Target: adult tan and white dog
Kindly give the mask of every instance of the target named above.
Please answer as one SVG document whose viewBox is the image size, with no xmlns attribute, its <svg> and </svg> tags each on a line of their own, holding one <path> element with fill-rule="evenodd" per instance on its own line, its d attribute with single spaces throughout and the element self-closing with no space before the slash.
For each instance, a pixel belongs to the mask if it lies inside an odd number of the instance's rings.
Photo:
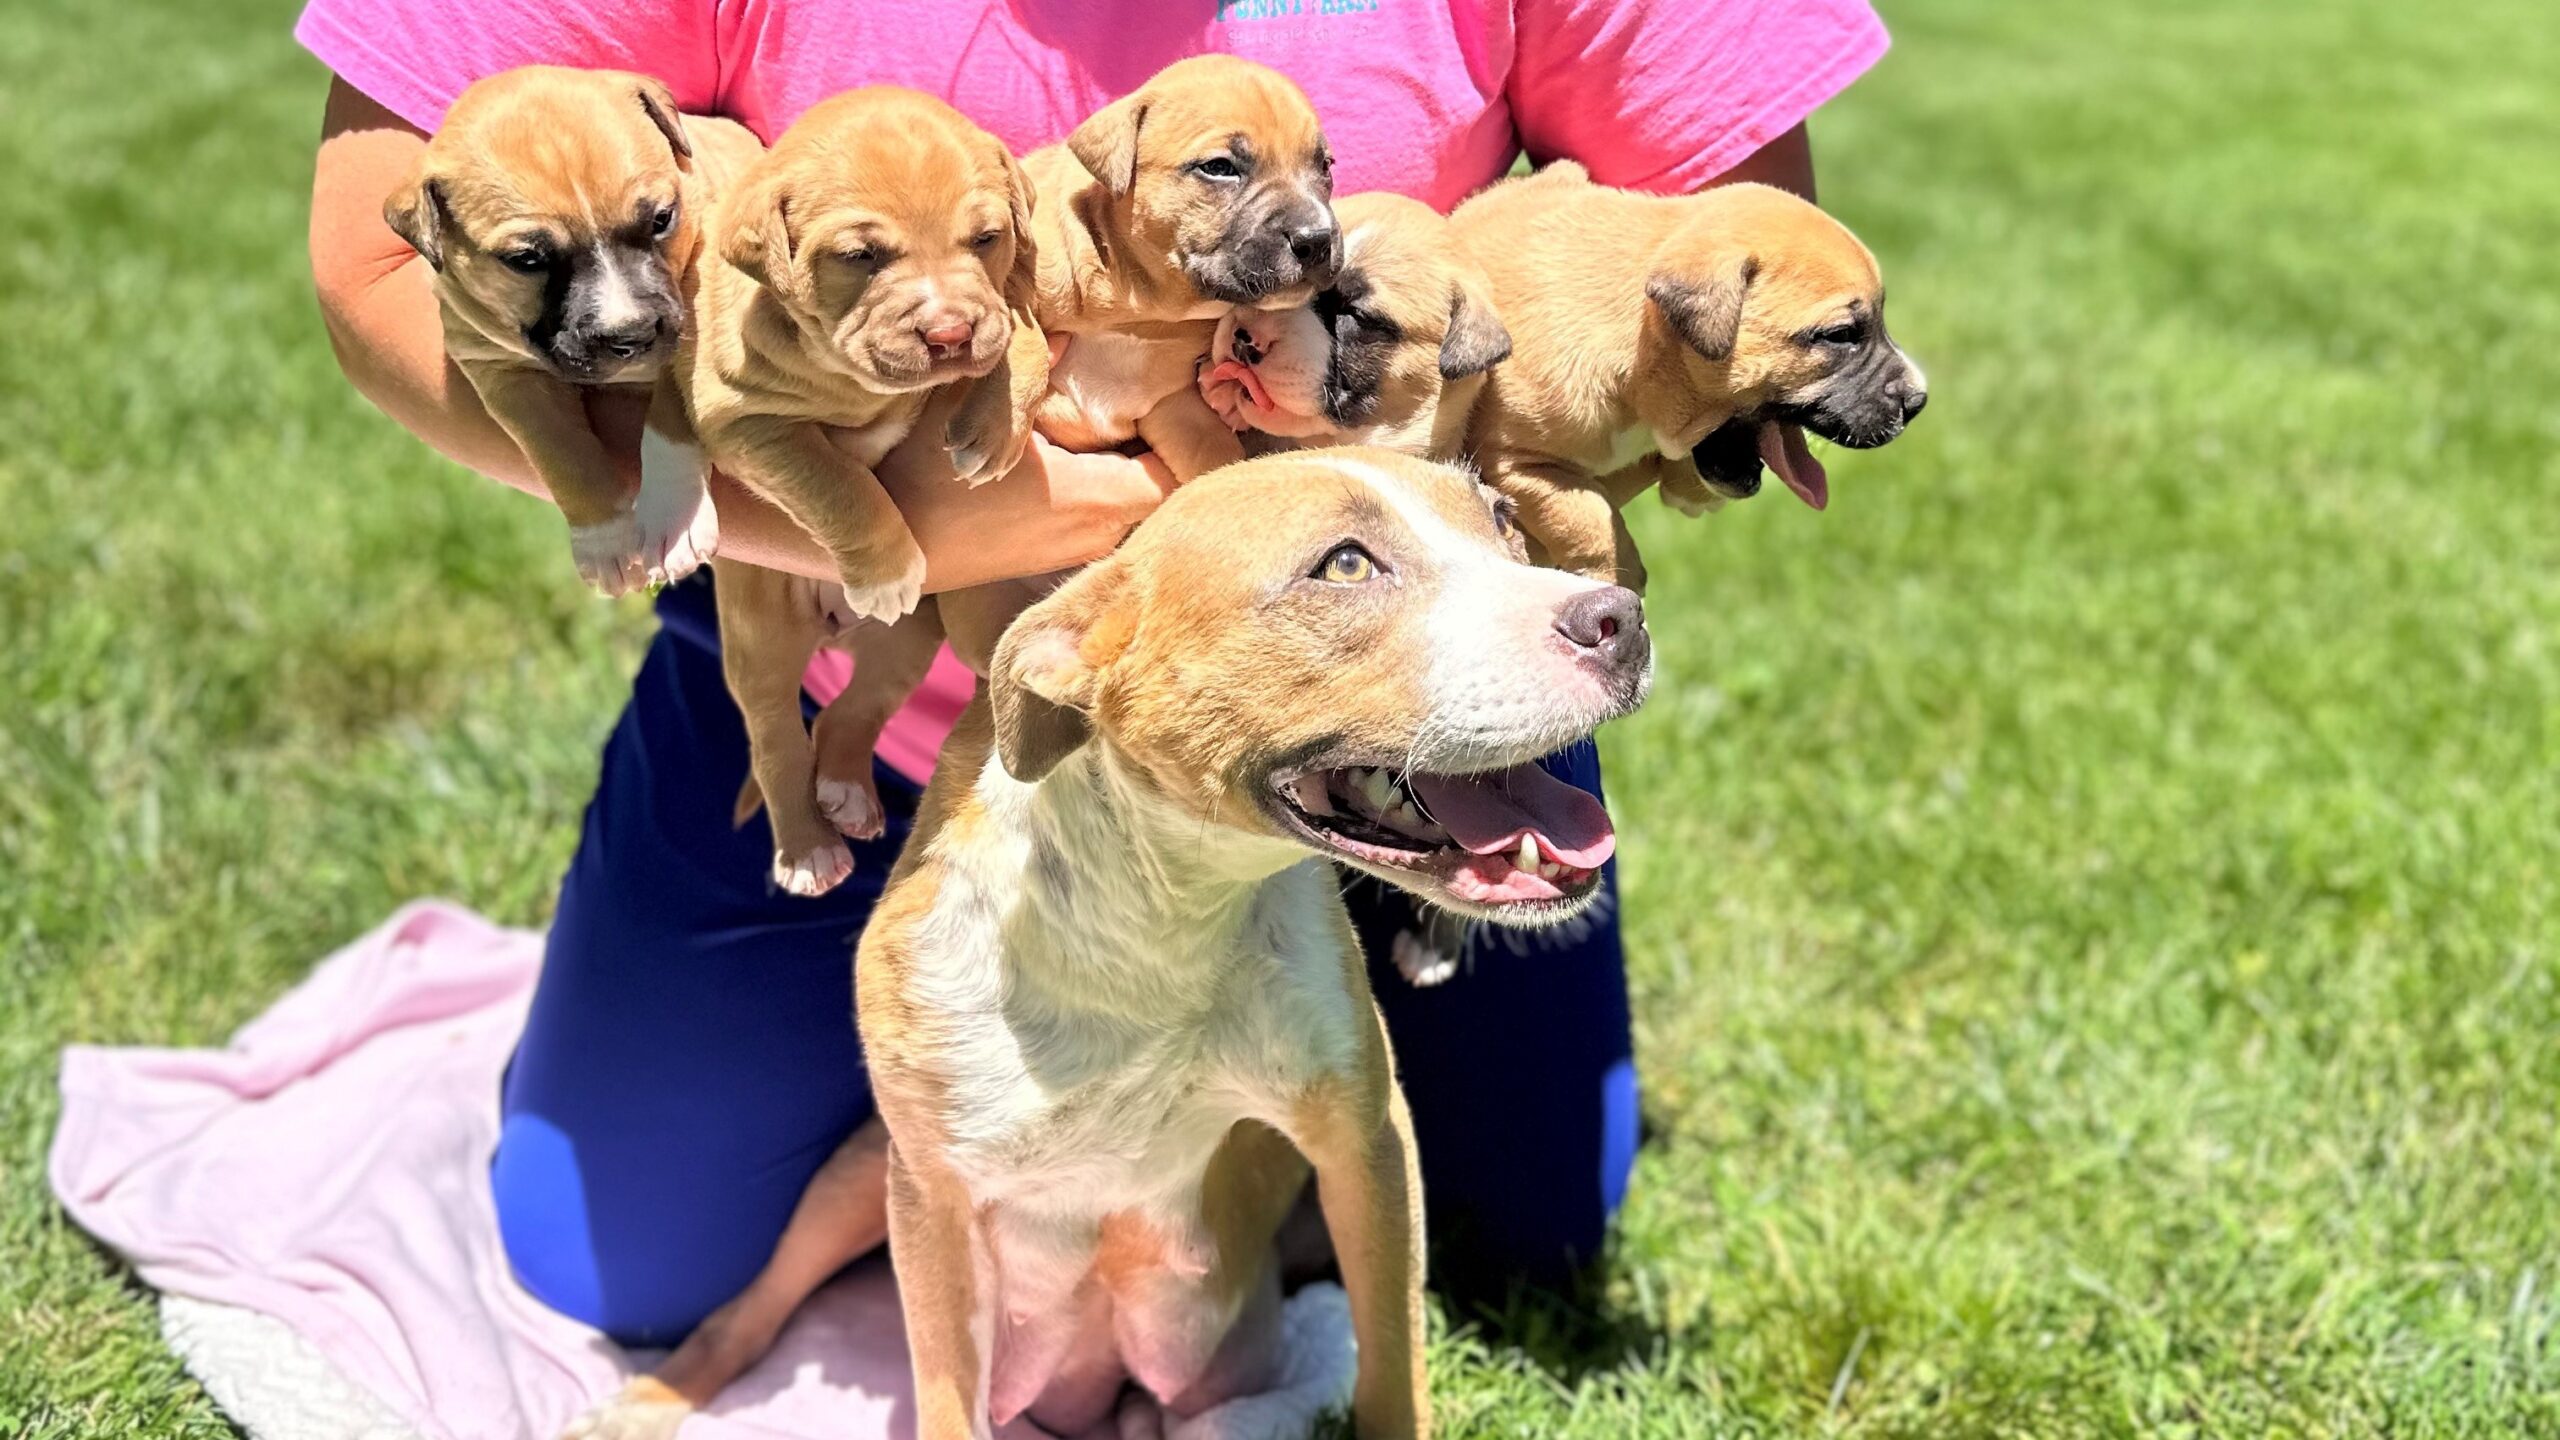
<svg viewBox="0 0 2560 1440">
<path fill-rule="evenodd" d="M 678 114 L 672 92 L 658 79 L 631 73 L 532 65 L 485 77 L 457 98 L 410 178 L 385 201 L 384 220 L 433 268 L 448 353 L 495 420 L 521 448 L 568 523 L 573 562 L 587 583 L 609 596 L 683 578 L 711 556 L 718 528 L 700 464 L 680 449 L 686 433 L 678 396 L 653 413 L 638 496 L 628 495 L 586 413 L 583 391 L 593 387 L 653 388 L 686 334 L 691 275 L 717 191 L 763 149 L 750 132 L 728 120 Z"/>
<path fill-rule="evenodd" d="M 1310 1166 L 1351 1303 L 1359 1355 L 1354 1425 L 1369 1440 L 1424 1434 L 1429 1422 L 1421 1364 L 1421 1214 L 1412 1138 L 1360 953 L 1328 861 L 1340 860 L 1442 905 L 1514 924 L 1565 920 L 1591 901 L 1614 838 L 1598 801 L 1540 772 L 1534 761 L 1642 702 L 1652 663 L 1639 601 L 1625 589 L 1528 564 L 1505 501 L 1463 470 L 1371 448 L 1253 458 L 1179 491 L 1118 550 L 1021 615 L 999 645 L 988 685 L 955 729 L 888 890 L 863 936 L 855 976 L 866 1061 L 889 1135 L 890 1229 L 917 1376 L 917 1431 L 926 1440 L 980 1437 L 1020 1414 L 1069 1436 L 1120 1416 L 1123 1435 L 1268 1386 L 1279 1294 L 1273 1239 Z M 776 1265 L 729 1309 L 766 1337 L 823 1271 Z M 834 1256 L 855 1208 L 821 1202 L 812 1188 L 778 1253 Z M 682 1414 L 666 1387 L 642 1384 L 587 1433 L 646 1433 L 623 1425 Z"/>
<path fill-rule="evenodd" d="M 1487 271 L 1514 349 L 1480 397 L 1466 447 L 1491 482 L 1521 504 L 1522 522 L 1548 563 L 1641 587 L 1644 570 L 1616 510 L 1658 481 L 1668 502 L 1695 513 L 1756 492 L 1764 465 L 1816 510 L 1828 504 L 1828 477 L 1801 437 L 1805 429 L 1853 449 L 1888 443 L 1919 413 L 1928 396 L 1922 372 L 1885 332 L 1883 282 L 1873 256 L 1839 223 L 1804 199 L 1766 185 L 1738 184 L 1682 196 L 1652 196 L 1595 185 L 1579 165 L 1559 161 L 1529 176 L 1495 185 L 1459 206 L 1451 220 Z"/>
</svg>

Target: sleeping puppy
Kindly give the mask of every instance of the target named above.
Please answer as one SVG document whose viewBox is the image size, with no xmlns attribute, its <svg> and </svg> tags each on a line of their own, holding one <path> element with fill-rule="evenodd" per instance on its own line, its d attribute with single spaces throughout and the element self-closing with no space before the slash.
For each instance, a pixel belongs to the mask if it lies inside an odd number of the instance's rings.
<svg viewBox="0 0 2560 1440">
<path fill-rule="evenodd" d="M 1827 476 L 1802 441 L 1803 429 L 1853 449 L 1881 445 L 1896 437 L 1927 401 L 1924 376 L 1885 332 L 1883 285 L 1874 258 L 1846 229 L 1808 202 L 1774 187 L 1744 184 L 1666 198 L 1596 186 L 1579 165 L 1560 161 L 1530 176 L 1498 184 L 1461 205 L 1451 219 L 1491 276 L 1496 302 L 1515 341 L 1512 357 L 1490 377 L 1470 428 L 1468 447 L 1491 481 L 1520 504 L 1523 524 L 1545 562 L 1640 587 L 1643 569 L 1616 509 L 1659 480 L 1667 500 L 1693 512 L 1756 493 L 1764 465 L 1816 510 L 1828 504 Z"/>
<path fill-rule="evenodd" d="M 1233 309 L 1222 317 L 1200 389 L 1212 408 L 1232 427 L 1279 449 L 1289 445 L 1374 444 L 1429 458 L 1456 460 L 1462 453 L 1468 417 L 1487 373 L 1510 353 L 1511 341 L 1493 303 L 1490 280 L 1462 245 L 1449 221 L 1419 201 L 1393 193 L 1375 192 L 1347 197 L 1334 207 L 1345 234 L 1345 261 L 1333 284 L 1304 305 L 1284 310 Z"/>
<path fill-rule="evenodd" d="M 1342 258 L 1342 235 L 1330 206 L 1332 160 L 1313 107 L 1285 75 L 1230 56 L 1206 55 L 1179 61 L 1084 121 L 1064 144 L 1036 151 L 1024 163 L 1040 197 L 1034 216 L 1039 255 L 1037 316 L 1045 332 L 1071 336 L 1037 417 L 1040 433 L 1068 450 L 1105 450 L 1141 438 L 1182 481 L 1241 457 L 1241 447 L 1197 395 L 1192 382 L 1219 318 L 1234 306 L 1284 308 L 1301 304 L 1332 280 Z"/>
<path fill-rule="evenodd" d="M 913 610 L 920 596 L 925 559 L 871 468 L 925 419 L 928 399 L 951 388 L 942 441 L 961 480 L 978 484 L 1011 468 L 1029 437 L 1027 403 L 1047 365 L 1047 348 L 1027 316 L 1033 278 L 1028 189 L 1019 166 L 999 142 L 940 100 L 896 87 L 873 87 L 845 93 L 806 111 L 722 203 L 717 244 L 701 266 L 697 339 L 680 357 L 693 424 L 716 465 L 784 510 L 835 558 L 853 615 L 891 621 Z"/>
<path fill-rule="evenodd" d="M 800 710 L 800 678 L 818 645 L 865 643 L 855 620 L 897 620 L 918 604 L 924 557 L 871 467 L 913 431 L 948 450 L 959 478 L 976 482 L 1010 469 L 1029 437 L 1028 414 L 1048 354 L 1028 311 L 1032 282 L 1028 184 L 1002 145 L 938 99 L 884 86 L 847 93 L 808 110 L 723 201 L 698 286 L 698 338 L 679 355 L 694 427 L 712 463 L 778 505 L 835 557 L 842 590 L 737 564 L 717 566 L 725 672 L 748 729 L 753 779 L 773 821 L 776 882 L 795 893 L 818 894 L 851 869 L 841 829 L 859 829 L 858 796 L 817 790 L 816 756 Z"/>
<path fill-rule="evenodd" d="M 533 65 L 477 81 L 457 99 L 411 175 L 385 202 L 384 219 L 433 268 L 447 351 L 499 426 L 520 446 L 569 524 L 572 558 L 582 578 L 607 596 L 683 578 L 713 553 L 718 529 L 700 465 L 682 452 L 683 423 L 675 396 L 655 410 L 636 503 L 589 424 L 582 391 L 592 387 L 653 388 L 686 330 L 686 294 L 715 190 L 762 149 L 751 134 L 731 121 L 679 116 L 670 90 L 654 77 Z"/>
<path fill-rule="evenodd" d="M 920 1440 L 967 1440 L 1027 1415 L 1048 1433 L 1141 1435 L 1272 1383 L 1280 1293 L 1274 1240 L 1311 1167 L 1350 1301 L 1358 1349 L 1353 1426 L 1367 1440 L 1425 1434 L 1421 1211 L 1414 1147 L 1384 1031 L 1328 860 L 1344 862 L 1434 902 L 1513 924 L 1560 923 L 1589 905 L 1614 839 L 1599 801 L 1538 771 L 1534 760 L 1641 703 L 1652 664 L 1640 603 L 1625 589 L 1527 564 L 1505 502 L 1463 470 L 1369 448 L 1254 458 L 1178 491 L 1117 550 L 1030 608 L 1003 635 L 988 683 L 955 728 L 888 888 L 859 942 L 857 1011 L 868 1070 L 886 1123 L 890 1236 L 916 1374 L 915 1427 Z M 730 1308 L 766 1335 L 825 1275 L 778 1261 Z M 837 1256 L 856 1215 L 811 1190 L 775 1253 Z M 591 1428 L 683 1413 L 668 1394 L 643 1384 Z M 879 1155 L 866 1134 L 840 1160 Z"/>
<path fill-rule="evenodd" d="M 1041 334 L 1070 337 L 1053 369 L 1016 368 L 1016 404 L 1032 404 L 1037 432 L 1064 449 L 1093 453 L 1143 441 L 1181 483 L 1243 457 L 1242 445 L 1194 388 L 1219 320 L 1234 307 L 1300 306 L 1336 275 L 1343 243 L 1329 203 L 1331 161 L 1313 107 L 1284 75 L 1248 61 L 1212 54 L 1178 62 L 1082 122 L 1063 144 L 1034 151 L 1022 164 L 1037 193 L 1032 215 L 1037 277 L 1033 311 Z M 1038 590 L 1009 585 L 969 599 L 946 598 L 887 629 L 843 634 L 837 641 L 855 657 L 854 679 L 820 717 L 817 753 L 819 807 L 847 837 L 875 837 L 885 823 L 869 758 L 883 728 L 918 683 L 946 632 L 962 658 L 981 671 L 998 630 Z M 776 859 L 776 878 L 795 893 L 822 893 L 850 870 L 850 850 L 831 837 L 814 851 L 786 846 Z"/>
</svg>

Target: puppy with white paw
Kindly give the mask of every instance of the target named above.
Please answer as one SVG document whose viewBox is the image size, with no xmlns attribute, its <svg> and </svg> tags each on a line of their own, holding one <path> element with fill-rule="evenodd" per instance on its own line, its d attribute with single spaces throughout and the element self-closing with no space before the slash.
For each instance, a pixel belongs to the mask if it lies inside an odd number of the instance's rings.
<svg viewBox="0 0 2560 1440">
<path fill-rule="evenodd" d="M 678 398 L 655 389 L 686 330 L 690 278 L 717 187 L 762 149 L 750 133 L 730 121 L 681 116 L 666 85 L 639 74 L 533 66 L 492 75 L 463 92 L 422 154 L 417 172 L 385 202 L 385 221 L 433 268 L 449 354 L 495 420 L 521 447 L 570 527 L 572 557 L 582 578 L 607 596 L 681 579 L 711 557 L 718 524 Z M 622 387 L 654 394 L 639 495 L 629 495 L 586 415 L 586 391 Z"/>
</svg>

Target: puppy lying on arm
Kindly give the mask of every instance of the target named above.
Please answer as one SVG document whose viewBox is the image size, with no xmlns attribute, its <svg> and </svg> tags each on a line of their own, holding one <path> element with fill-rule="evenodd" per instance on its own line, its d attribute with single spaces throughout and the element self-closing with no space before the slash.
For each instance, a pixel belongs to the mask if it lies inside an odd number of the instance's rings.
<svg viewBox="0 0 2560 1440">
<path fill-rule="evenodd" d="M 596 386 L 653 390 L 684 337 L 694 265 L 716 193 L 762 149 L 751 133 L 731 121 L 679 115 L 664 83 L 639 74 L 534 66 L 502 72 L 474 84 L 457 99 L 410 179 L 385 202 L 384 219 L 433 268 L 448 352 L 493 418 L 521 448 L 569 525 L 572 558 L 582 578 L 607 596 L 684 578 L 712 554 L 719 533 L 698 458 L 688 450 L 680 396 L 654 393 L 639 496 L 628 496 L 587 416 L 582 390 Z"/>
<path fill-rule="evenodd" d="M 1428 458 L 1455 460 L 1463 457 L 1467 426 L 1486 374 L 1509 355 L 1512 341 L 1493 301 L 1491 281 L 1445 218 L 1420 201 L 1388 191 L 1347 196 L 1334 206 L 1345 237 L 1343 265 L 1331 285 L 1302 305 L 1286 309 L 1235 308 L 1222 317 L 1198 387 L 1210 406 L 1258 452 L 1316 445 L 1373 444 Z"/>
<path fill-rule="evenodd" d="M 724 670 L 748 730 L 753 787 L 771 813 L 777 881 L 795 893 L 816 894 L 840 881 L 852 862 L 839 834 L 880 825 L 868 777 L 868 741 L 822 718 L 817 742 L 831 755 L 860 743 L 862 785 L 819 790 L 817 755 L 801 713 L 800 680 L 815 649 L 863 633 L 911 638 L 896 627 L 862 632 L 856 621 L 898 621 L 921 599 L 924 556 L 871 468 L 911 434 L 945 449 L 960 480 L 982 482 L 1013 467 L 1029 438 L 1029 411 L 1046 379 L 1047 346 L 1028 314 L 1033 277 L 1028 184 L 1003 145 L 939 99 L 878 86 L 841 95 L 808 110 L 723 200 L 699 279 L 696 336 L 678 358 L 693 425 L 711 462 L 784 510 L 837 560 L 841 588 L 725 561 L 716 567 Z M 912 688 L 933 648 L 927 641 L 904 683 Z"/>
<path fill-rule="evenodd" d="M 1469 430 L 1468 447 L 1490 481 L 1520 504 L 1522 524 L 1545 562 L 1641 588 L 1644 571 L 1617 509 L 1658 481 L 1668 502 L 1695 514 L 1756 493 L 1764 465 L 1816 510 L 1828 504 L 1827 475 L 1802 441 L 1806 428 L 1840 445 L 1866 449 L 1893 440 L 1927 401 L 1924 375 L 1885 333 L 1883 285 L 1874 258 L 1843 226 L 1802 198 L 1764 185 L 1736 184 L 1685 196 L 1652 196 L 1595 185 L 1579 165 L 1563 162 L 1489 188 L 1458 207 L 1451 220 L 1488 272 L 1515 349 L 1488 381 Z"/>
</svg>

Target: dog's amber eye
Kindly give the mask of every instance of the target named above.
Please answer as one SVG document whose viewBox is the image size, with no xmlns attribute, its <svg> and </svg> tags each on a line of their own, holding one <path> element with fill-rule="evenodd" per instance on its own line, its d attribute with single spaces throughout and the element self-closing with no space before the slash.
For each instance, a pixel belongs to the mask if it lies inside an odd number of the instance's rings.
<svg viewBox="0 0 2560 1440">
<path fill-rule="evenodd" d="M 1338 584 L 1359 584 L 1375 578 L 1378 569 L 1373 558 L 1360 544 L 1346 542 L 1331 550 L 1311 574 L 1311 578 Z"/>
</svg>

